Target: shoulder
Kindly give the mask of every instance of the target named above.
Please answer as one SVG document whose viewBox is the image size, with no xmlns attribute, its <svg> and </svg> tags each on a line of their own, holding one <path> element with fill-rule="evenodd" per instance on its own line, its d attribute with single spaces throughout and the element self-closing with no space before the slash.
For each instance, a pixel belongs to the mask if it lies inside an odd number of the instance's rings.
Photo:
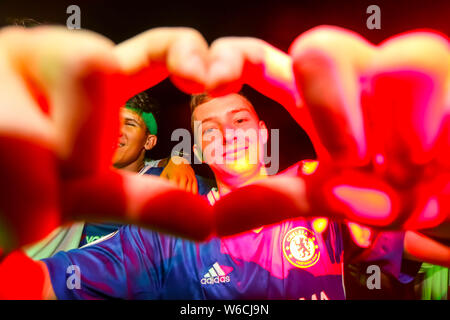
<svg viewBox="0 0 450 320">
<path fill-rule="evenodd" d="M 215 180 L 211 179 L 209 179 L 196 175 L 197 182 L 198 186 L 198 193 L 203 196 L 205 196 L 211 192 L 214 188 L 218 188 L 217 187 Z"/>
<path fill-rule="evenodd" d="M 144 175 L 153 175 L 160 176 L 162 172 L 164 169 L 163 167 L 159 167 L 145 166 L 140 172 L 140 174 Z"/>
</svg>

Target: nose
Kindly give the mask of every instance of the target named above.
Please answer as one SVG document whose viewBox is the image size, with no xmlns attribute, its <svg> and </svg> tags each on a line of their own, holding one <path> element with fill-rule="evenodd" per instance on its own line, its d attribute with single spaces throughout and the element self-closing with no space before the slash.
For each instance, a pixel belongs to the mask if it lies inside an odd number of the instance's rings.
<svg viewBox="0 0 450 320">
<path fill-rule="evenodd" d="M 124 134 L 125 125 L 122 123 L 120 125 L 119 134 L 119 138 L 123 136 Z"/>
<path fill-rule="evenodd" d="M 222 131 L 223 139 L 224 144 L 231 144 L 236 142 L 237 140 L 236 132 L 235 128 L 234 128 L 230 126 L 225 126 Z"/>
</svg>

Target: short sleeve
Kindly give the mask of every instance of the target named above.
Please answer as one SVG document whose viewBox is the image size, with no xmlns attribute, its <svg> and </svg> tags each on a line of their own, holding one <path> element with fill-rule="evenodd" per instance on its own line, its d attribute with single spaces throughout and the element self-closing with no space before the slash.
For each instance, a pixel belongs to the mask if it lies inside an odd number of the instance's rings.
<svg viewBox="0 0 450 320">
<path fill-rule="evenodd" d="M 161 237 L 155 232 L 132 226 L 124 226 L 114 233 L 82 248 L 56 254 L 52 258 L 41 260 L 47 265 L 50 275 L 53 288 L 58 299 L 145 299 L 152 299 L 158 297 L 162 274 L 161 267 L 163 257 L 159 254 L 161 245 Z"/>
</svg>

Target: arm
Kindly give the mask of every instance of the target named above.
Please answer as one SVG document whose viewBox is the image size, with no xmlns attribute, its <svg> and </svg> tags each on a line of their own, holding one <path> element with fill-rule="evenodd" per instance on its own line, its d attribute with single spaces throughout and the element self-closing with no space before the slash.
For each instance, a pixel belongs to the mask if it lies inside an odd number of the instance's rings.
<svg viewBox="0 0 450 320">
<path fill-rule="evenodd" d="M 60 252 L 51 258 L 43 260 L 49 271 L 56 296 L 61 299 L 156 299 L 161 295 L 161 285 L 167 272 L 165 268 L 166 264 L 171 258 L 171 253 L 178 238 L 165 235 L 133 226 L 128 225 L 121 228 L 115 233 L 82 248 L 64 252 Z M 74 265 L 79 270 L 73 270 Z"/>
<path fill-rule="evenodd" d="M 13 300 L 39 300 L 43 299 L 48 300 L 52 300 L 56 299 L 51 282 L 47 266 L 41 261 L 36 261 L 31 259 L 23 251 L 15 251 L 3 259 L 0 264 L 0 299 Z"/>
<path fill-rule="evenodd" d="M 432 264 L 439 265 L 450 268 L 450 247 L 436 241 L 418 232 L 407 231 L 405 235 L 404 244 L 405 258 L 416 261 L 423 262 L 427 262 Z"/>
<path fill-rule="evenodd" d="M 162 254 L 167 251 L 161 246 L 174 244 L 169 236 L 164 241 L 160 241 L 160 237 L 155 233 L 132 226 L 126 226 L 113 234 L 80 249 L 76 249 L 65 252 L 61 251 L 52 257 L 39 261 L 30 260 L 23 252 L 15 252 L 6 257 L 0 266 L 0 297 L 6 299 L 51 299 L 56 297 L 63 300 L 82 299 L 96 299 L 115 298 L 126 299 L 137 298 L 133 295 L 145 293 L 147 298 L 155 298 L 158 294 L 158 285 L 161 280 L 160 266 L 163 259 Z"/>
</svg>

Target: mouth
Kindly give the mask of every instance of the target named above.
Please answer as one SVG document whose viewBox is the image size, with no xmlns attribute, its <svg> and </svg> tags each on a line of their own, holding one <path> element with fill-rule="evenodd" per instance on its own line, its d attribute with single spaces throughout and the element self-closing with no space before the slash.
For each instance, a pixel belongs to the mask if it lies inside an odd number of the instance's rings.
<svg viewBox="0 0 450 320">
<path fill-rule="evenodd" d="M 223 153 L 223 157 L 229 160 L 234 160 L 241 157 L 243 154 L 244 156 L 245 151 L 248 150 L 248 147 L 241 147 L 243 148 L 238 148 L 230 149 L 226 151 Z"/>
</svg>

